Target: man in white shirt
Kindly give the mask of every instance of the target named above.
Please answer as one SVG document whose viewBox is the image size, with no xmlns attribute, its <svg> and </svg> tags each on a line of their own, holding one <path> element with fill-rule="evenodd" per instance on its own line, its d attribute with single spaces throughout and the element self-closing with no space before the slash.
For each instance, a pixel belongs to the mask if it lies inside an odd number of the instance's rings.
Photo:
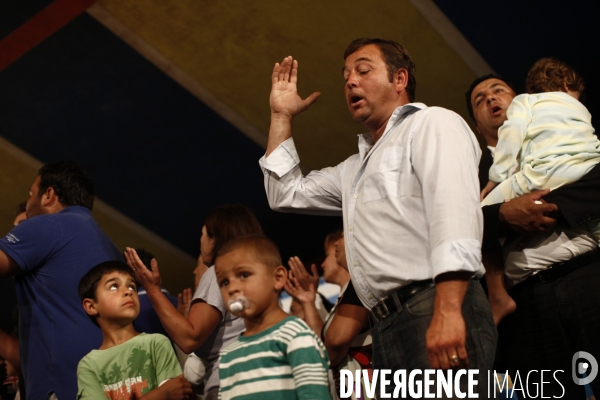
<svg viewBox="0 0 600 400">
<path fill-rule="evenodd" d="M 346 252 L 352 281 L 359 297 L 373 318 L 374 368 L 398 369 L 465 368 L 489 369 L 493 360 L 496 336 L 489 305 L 478 281 L 472 279 L 484 274 L 480 259 L 482 220 L 478 197 L 477 168 L 481 152 L 473 134 L 461 117 L 450 111 L 414 102 L 416 84 L 414 63 L 401 44 L 381 39 L 357 39 L 346 49 L 344 71 L 346 101 L 353 119 L 369 131 L 359 137 L 359 152 L 338 165 L 302 176 L 292 136 L 292 118 L 309 107 L 320 94 L 315 92 L 303 100 L 296 94 L 297 61 L 288 56 L 273 69 L 271 97 L 271 123 L 266 154 L 260 161 L 265 177 L 265 185 L 270 205 L 274 210 L 329 215 L 343 215 Z"/>
<path fill-rule="evenodd" d="M 574 353 L 584 351 L 600 359 L 600 342 L 596 339 L 600 333 L 600 290 L 600 251 L 591 249 L 597 247 L 594 239 L 584 241 L 579 233 L 585 229 L 584 223 L 600 216 L 600 166 L 596 166 L 578 181 L 552 191 L 536 191 L 516 198 L 508 202 L 482 207 L 485 218 L 484 252 L 499 247 L 498 237 L 509 237 L 504 248 L 507 282 L 516 285 L 509 290 L 509 294 L 516 302 L 516 311 L 499 324 L 500 334 L 499 369 L 508 369 L 514 378 L 518 370 L 521 376 L 531 371 L 549 370 L 558 372 L 554 379 L 548 379 L 544 385 L 544 395 L 560 398 L 585 398 L 583 385 L 574 381 L 577 374 Z M 466 94 L 467 106 L 478 130 L 486 141 L 491 157 L 498 140 L 498 130 L 506 119 L 506 111 L 516 94 L 511 84 L 503 78 L 496 75 L 486 75 L 475 80 Z M 514 239 L 515 233 L 533 235 L 526 245 L 517 249 L 520 239 Z M 485 165 L 482 157 L 480 176 L 486 182 L 490 163 Z M 600 380 L 593 380 L 591 385 L 596 395 L 600 392 Z M 532 379 L 527 383 L 529 390 L 536 390 L 536 379 Z M 555 262 L 557 256 L 562 262 Z"/>
</svg>

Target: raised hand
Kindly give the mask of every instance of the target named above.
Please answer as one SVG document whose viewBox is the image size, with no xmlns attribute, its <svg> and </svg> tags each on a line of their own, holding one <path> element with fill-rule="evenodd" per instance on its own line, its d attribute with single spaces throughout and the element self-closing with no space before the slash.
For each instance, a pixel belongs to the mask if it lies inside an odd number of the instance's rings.
<svg viewBox="0 0 600 400">
<path fill-rule="evenodd" d="M 290 272 L 296 280 L 301 289 L 305 291 L 311 291 L 316 292 L 319 284 L 319 277 L 315 263 L 311 265 L 311 270 L 312 274 L 307 271 L 300 259 L 296 256 L 291 257 L 288 264 L 290 268 Z"/>
<path fill-rule="evenodd" d="M 189 314 L 189 309 L 191 304 L 192 298 L 192 290 L 189 288 L 187 288 L 183 290 L 183 292 L 178 294 L 177 299 L 177 309 L 180 314 L 187 318 Z"/>
<path fill-rule="evenodd" d="M 272 117 L 280 116 L 291 120 L 291 118 L 305 110 L 320 96 L 319 92 L 313 93 L 303 100 L 298 94 L 297 89 L 298 61 L 289 56 L 284 58 L 281 64 L 277 63 L 275 64 L 272 75 L 272 88 L 270 96 L 270 102 Z"/>
<path fill-rule="evenodd" d="M 306 304 L 310 304 L 314 307 L 316 296 L 316 291 L 311 283 L 308 289 L 304 290 L 300 285 L 297 279 L 290 270 L 289 273 L 288 278 L 286 281 L 284 287 L 285 291 L 293 298 L 295 299 L 304 306 Z"/>
<path fill-rule="evenodd" d="M 161 278 L 158 269 L 158 265 L 155 259 L 151 259 L 151 269 L 148 269 L 143 263 L 139 257 L 135 249 L 127 247 L 124 255 L 128 264 L 133 270 L 137 281 L 148 291 L 154 289 L 160 290 L 161 284 Z"/>
</svg>

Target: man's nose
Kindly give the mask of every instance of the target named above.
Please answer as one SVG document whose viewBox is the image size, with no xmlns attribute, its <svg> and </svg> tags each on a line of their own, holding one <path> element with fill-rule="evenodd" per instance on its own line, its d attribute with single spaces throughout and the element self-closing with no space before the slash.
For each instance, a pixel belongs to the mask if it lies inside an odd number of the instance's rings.
<svg viewBox="0 0 600 400">
<path fill-rule="evenodd" d="M 346 86 L 349 88 L 356 87 L 358 83 L 356 77 L 357 79 L 357 74 L 356 74 L 352 72 L 348 75 L 346 82 Z"/>
</svg>

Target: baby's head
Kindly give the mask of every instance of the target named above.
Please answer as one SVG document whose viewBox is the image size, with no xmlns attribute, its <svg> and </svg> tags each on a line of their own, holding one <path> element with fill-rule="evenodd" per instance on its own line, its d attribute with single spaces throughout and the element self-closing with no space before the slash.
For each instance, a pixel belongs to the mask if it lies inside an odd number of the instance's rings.
<svg viewBox="0 0 600 400">
<path fill-rule="evenodd" d="M 585 88 L 583 79 L 566 63 L 556 58 L 542 58 L 536 62 L 530 70 L 526 79 L 526 89 L 528 93 L 537 93 L 557 91 L 565 92 L 578 100 Z"/>
<path fill-rule="evenodd" d="M 120 321 L 125 324 L 130 323 L 139 315 L 140 307 L 137 291 L 137 284 L 132 269 L 126 264 L 120 261 L 113 260 L 104 262 L 95 266 L 83 276 L 79 283 L 78 290 L 85 312 L 96 325 L 102 327 L 103 321 Z"/>
<path fill-rule="evenodd" d="M 235 238 L 228 242 L 219 250 L 215 262 L 215 272 L 224 302 L 230 311 L 241 317 L 248 318 L 258 316 L 264 312 L 279 307 L 279 295 L 287 279 L 287 270 L 282 265 L 281 259 L 278 248 L 272 240 L 263 235 L 251 235 Z M 232 305 L 238 301 L 240 306 Z M 241 311 L 235 308 L 242 307 Z"/>
</svg>

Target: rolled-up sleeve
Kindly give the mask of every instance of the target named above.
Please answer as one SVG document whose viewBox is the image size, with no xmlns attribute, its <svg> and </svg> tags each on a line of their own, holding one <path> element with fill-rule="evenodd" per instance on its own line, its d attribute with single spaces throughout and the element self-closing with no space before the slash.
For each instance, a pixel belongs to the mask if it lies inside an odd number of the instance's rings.
<svg viewBox="0 0 600 400">
<path fill-rule="evenodd" d="M 265 188 L 270 207 L 274 210 L 282 212 L 295 212 L 319 215 L 340 215 L 342 211 L 342 190 L 341 171 L 345 166 L 345 161 L 337 166 L 311 172 L 305 177 L 302 173 L 299 165 L 300 161 L 292 138 L 289 138 L 278 146 L 268 157 L 263 156 L 258 162 L 263 172 Z"/>
<path fill-rule="evenodd" d="M 484 272 L 481 262 L 481 244 L 483 228 L 483 221 L 479 198 L 478 163 L 481 152 L 473 134 L 464 121 L 457 114 L 443 109 L 428 109 L 429 118 L 423 118 L 423 124 L 416 133 L 412 142 L 412 164 L 419 179 L 423 185 L 423 200 L 428 223 L 431 251 L 431 261 L 434 277 L 446 272 L 457 271 L 469 271 L 478 276 Z"/>
</svg>

